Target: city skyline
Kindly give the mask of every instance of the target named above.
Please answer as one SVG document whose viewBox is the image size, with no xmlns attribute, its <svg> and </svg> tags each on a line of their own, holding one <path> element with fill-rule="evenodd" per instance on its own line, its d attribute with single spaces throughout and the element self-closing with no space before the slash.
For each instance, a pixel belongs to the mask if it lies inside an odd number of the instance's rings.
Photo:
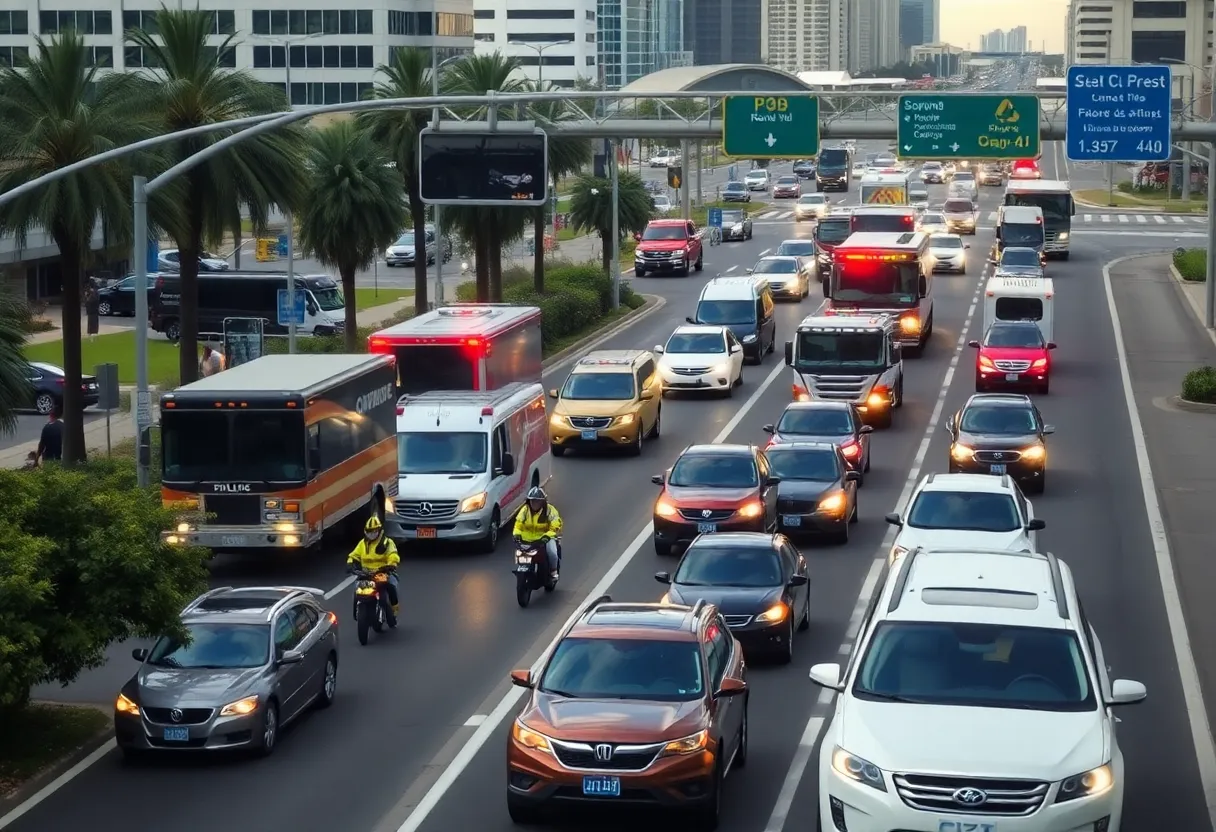
<svg viewBox="0 0 1216 832">
<path fill-rule="evenodd" d="M 1064 53 L 1066 36 L 1063 28 L 1068 0 L 941 0 L 941 40 L 956 46 L 978 49 L 981 35 L 995 29 L 1007 30 L 1022 25 L 1027 26 L 1028 40 L 1032 42 L 1036 51 L 1040 49 L 1055 53 Z"/>
</svg>

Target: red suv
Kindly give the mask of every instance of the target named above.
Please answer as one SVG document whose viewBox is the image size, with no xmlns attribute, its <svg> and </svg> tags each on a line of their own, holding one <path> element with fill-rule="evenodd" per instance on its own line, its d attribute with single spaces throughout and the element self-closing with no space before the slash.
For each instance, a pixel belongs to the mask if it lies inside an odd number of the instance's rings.
<svg viewBox="0 0 1216 832">
<path fill-rule="evenodd" d="M 701 271 L 703 266 L 702 236 L 693 222 L 681 219 L 656 219 L 650 221 L 642 233 L 634 236 L 637 243 L 635 254 L 635 276 L 640 278 L 649 273 L 668 273 L 686 276 L 693 270 Z"/>
<path fill-rule="evenodd" d="M 996 322 L 989 327 L 982 341 L 972 340 L 968 344 L 977 350 L 975 388 L 977 392 L 1015 388 L 1031 388 L 1037 393 L 1048 394 L 1051 365 L 1050 351 L 1056 349 L 1056 344 L 1045 341 L 1037 324 L 1032 321 Z"/>
<path fill-rule="evenodd" d="M 777 532 L 777 503 L 779 479 L 773 475 L 764 452 L 755 446 L 738 444 L 706 444 L 687 447 L 666 475 L 655 475 L 651 480 L 664 488 L 653 509 L 654 543 L 658 555 L 670 554 L 674 545 L 689 543 L 701 534 L 723 531 Z"/>
</svg>

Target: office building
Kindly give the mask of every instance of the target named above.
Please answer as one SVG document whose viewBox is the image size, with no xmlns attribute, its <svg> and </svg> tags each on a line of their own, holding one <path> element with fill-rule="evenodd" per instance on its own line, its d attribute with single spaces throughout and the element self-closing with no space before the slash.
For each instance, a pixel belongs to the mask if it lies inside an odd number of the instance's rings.
<svg viewBox="0 0 1216 832">
<path fill-rule="evenodd" d="M 693 64 L 700 66 L 735 63 L 762 64 L 763 0 L 684 0 L 684 31 Z"/>
<path fill-rule="evenodd" d="M 1007 30 L 994 30 L 985 35 L 981 35 L 980 41 L 981 45 L 980 52 L 994 52 L 1023 53 L 1028 51 L 1027 29 L 1024 25 Z"/>
<path fill-rule="evenodd" d="M 997 29 L 981 36 L 980 41 L 980 52 L 992 52 L 999 53 L 1007 51 L 1005 43 L 1005 31 Z"/>
<path fill-rule="evenodd" d="M 962 73 L 963 61 L 966 52 L 963 48 L 953 46 L 947 43 L 931 43 L 914 46 L 910 51 L 909 58 L 911 63 L 930 67 L 930 74 L 935 78 L 948 78 Z"/>
<path fill-rule="evenodd" d="M 763 60 L 766 64 L 793 74 L 806 71 L 843 71 L 848 68 L 849 14 L 855 4 L 849 0 L 762 0 L 763 35 L 761 49 Z"/>
<path fill-rule="evenodd" d="M 684 5 L 688 0 L 598 0 L 598 26 L 600 79 L 607 88 L 612 89 L 626 85 L 652 72 L 671 67 L 690 65 L 693 59 L 692 52 L 686 45 L 685 32 L 686 15 Z"/>
<path fill-rule="evenodd" d="M 900 44 L 903 55 L 908 55 L 911 47 L 927 43 L 937 43 L 940 38 L 940 0 L 900 0 Z"/>
<path fill-rule="evenodd" d="M 290 101 L 296 106 L 354 102 L 373 84 L 376 67 L 388 62 L 393 49 L 410 46 L 439 49 L 440 58 L 473 50 L 473 0 L 434 0 L 424 12 L 405 0 L 358 0 L 355 8 L 296 0 L 254 0 L 250 2 L 203 0 L 201 8 L 215 10 L 213 42 L 218 45 L 229 35 L 237 35 L 236 48 L 225 57 L 225 66 L 249 70 L 255 77 L 283 88 L 290 77 Z M 134 27 L 153 28 L 160 0 L 76 0 L 69 9 L 47 9 L 34 0 L 7 0 L 0 12 L 0 62 L 13 63 L 25 60 L 37 34 L 48 38 L 71 28 L 83 35 L 94 63 L 124 71 L 150 67 L 142 48 L 124 43 L 123 32 Z"/>
<path fill-rule="evenodd" d="M 848 71 L 854 74 L 896 65 L 900 60 L 900 15 L 899 0 L 854 0 L 849 15 Z"/>
<path fill-rule="evenodd" d="M 580 78 L 593 83 L 599 79 L 597 0 L 474 0 L 475 51 L 479 53 L 501 52 L 515 59 L 530 81 L 571 89 Z"/>
</svg>

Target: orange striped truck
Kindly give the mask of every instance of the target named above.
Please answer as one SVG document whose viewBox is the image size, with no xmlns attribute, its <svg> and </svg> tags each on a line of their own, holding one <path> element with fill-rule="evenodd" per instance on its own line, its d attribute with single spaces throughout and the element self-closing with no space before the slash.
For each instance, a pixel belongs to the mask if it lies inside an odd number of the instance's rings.
<svg viewBox="0 0 1216 832">
<path fill-rule="evenodd" d="M 167 543 L 205 546 L 217 550 L 302 549 L 318 543 L 325 532 L 350 520 L 361 524 L 373 511 L 382 516 L 387 502 L 397 494 L 396 358 L 384 355 L 300 354 L 265 356 L 165 393 L 160 400 L 162 488 L 163 503 L 179 510 L 177 527 L 165 533 Z"/>
</svg>

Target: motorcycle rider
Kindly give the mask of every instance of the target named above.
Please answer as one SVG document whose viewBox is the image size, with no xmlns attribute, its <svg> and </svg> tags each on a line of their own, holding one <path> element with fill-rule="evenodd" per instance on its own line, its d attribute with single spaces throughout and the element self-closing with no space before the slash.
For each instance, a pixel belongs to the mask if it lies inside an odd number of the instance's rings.
<svg viewBox="0 0 1216 832">
<path fill-rule="evenodd" d="M 559 576 L 559 568 L 561 556 L 560 545 L 557 539 L 562 531 L 562 520 L 556 508 L 549 503 L 546 492 L 539 486 L 533 486 L 526 495 L 526 503 L 517 514 L 513 531 L 514 538 L 518 543 L 531 544 L 544 540 L 551 580 L 556 581 Z"/>
<path fill-rule="evenodd" d="M 398 577 L 395 570 L 401 561 L 394 541 L 386 535 L 383 524 L 379 517 L 373 514 L 367 521 L 364 527 L 364 535 L 349 555 L 347 561 L 348 567 L 364 569 L 371 572 L 386 571 L 389 579 L 387 590 L 391 606 L 390 627 L 396 627 L 399 610 Z"/>
</svg>

